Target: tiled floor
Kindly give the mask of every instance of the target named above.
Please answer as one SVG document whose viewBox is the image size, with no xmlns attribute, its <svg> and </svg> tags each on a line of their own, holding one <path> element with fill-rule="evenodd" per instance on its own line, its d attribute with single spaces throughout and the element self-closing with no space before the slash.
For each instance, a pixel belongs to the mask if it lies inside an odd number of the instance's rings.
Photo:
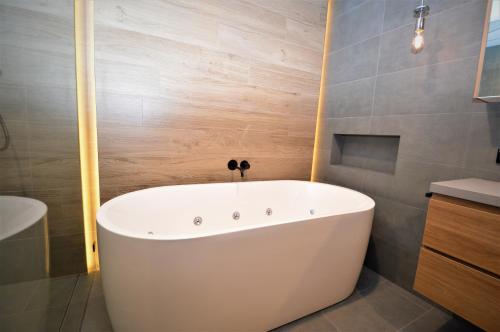
<svg viewBox="0 0 500 332">
<path fill-rule="evenodd" d="M 346 300 L 338 304 L 274 330 L 272 332 L 297 331 L 350 331 L 355 332 L 368 331 L 372 332 L 383 331 L 416 331 L 420 332 L 435 331 L 478 331 L 478 329 L 464 321 L 456 318 L 402 289 L 368 269 L 364 269 L 354 294 Z M 104 303 L 99 273 L 87 275 L 85 274 L 0 286 L 0 331 L 7 332 L 54 331 L 73 332 L 71 331 L 97 332 L 112 331 L 111 326 Z"/>
</svg>

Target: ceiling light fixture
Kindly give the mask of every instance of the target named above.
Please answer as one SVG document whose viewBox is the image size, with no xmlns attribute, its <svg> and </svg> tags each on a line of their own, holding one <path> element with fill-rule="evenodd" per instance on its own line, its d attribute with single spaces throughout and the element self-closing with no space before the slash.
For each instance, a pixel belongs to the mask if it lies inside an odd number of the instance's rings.
<svg viewBox="0 0 500 332">
<path fill-rule="evenodd" d="M 424 31 L 425 17 L 429 15 L 430 9 L 429 5 L 424 5 L 424 0 L 421 0 L 421 4 L 415 8 L 414 13 L 414 17 L 417 19 L 415 27 L 414 35 L 411 46 L 412 52 L 416 54 L 422 51 L 424 47 Z"/>
</svg>

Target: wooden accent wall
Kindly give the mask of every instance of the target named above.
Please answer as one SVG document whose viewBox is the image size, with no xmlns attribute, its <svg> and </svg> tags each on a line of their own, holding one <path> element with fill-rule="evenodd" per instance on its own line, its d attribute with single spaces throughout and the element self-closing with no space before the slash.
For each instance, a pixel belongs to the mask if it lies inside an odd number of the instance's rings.
<svg viewBox="0 0 500 332">
<path fill-rule="evenodd" d="M 327 0 L 255 0 L 251 1 L 219 0 L 200 1 L 186 0 L 108 0 L 95 2 L 95 47 L 100 179 L 103 201 L 124 192 L 146 187 L 173 184 L 215 182 L 239 180 L 239 175 L 228 171 L 226 165 L 229 159 L 249 160 L 252 167 L 248 173 L 248 180 L 293 179 L 309 180 L 311 168 L 327 6 Z"/>
</svg>

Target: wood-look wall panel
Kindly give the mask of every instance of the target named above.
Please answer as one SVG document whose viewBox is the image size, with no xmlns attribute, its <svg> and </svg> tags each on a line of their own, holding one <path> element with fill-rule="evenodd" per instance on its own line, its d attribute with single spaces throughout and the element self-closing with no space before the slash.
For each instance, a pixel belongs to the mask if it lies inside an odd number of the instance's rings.
<svg viewBox="0 0 500 332">
<path fill-rule="evenodd" d="M 309 47 L 313 49 L 321 49 L 324 41 L 325 30 L 323 25 L 317 25 L 301 22 L 291 19 L 287 18 L 286 23 L 286 40 L 303 46 Z"/>
<path fill-rule="evenodd" d="M 26 121 L 26 100 L 27 100 L 25 87 L 5 85 L 0 84 L 0 107 L 2 110 L 2 116 L 5 121 Z"/>
<path fill-rule="evenodd" d="M 115 197 L 115 193 L 125 193 L 129 191 L 155 186 L 198 183 L 241 181 L 239 173 L 226 171 L 227 161 L 217 156 L 199 156 L 193 155 L 191 156 L 164 158 L 100 158 L 100 167 L 107 172 L 106 177 L 101 179 L 101 186 L 107 190 L 104 190 L 103 202 Z M 252 162 L 252 172 L 247 174 L 246 181 L 281 179 L 304 180 L 304 174 L 310 174 L 310 156 L 299 158 L 259 157 Z M 230 154 L 231 158 L 241 159 L 250 159 L 248 155 Z"/>
<path fill-rule="evenodd" d="M 265 131 L 271 131 L 276 134 L 288 135 L 288 125 L 287 127 L 288 116 L 282 113 L 248 110 L 243 110 L 235 108 L 217 108 L 202 104 L 196 104 L 191 102 L 187 99 L 179 100 L 164 98 L 152 98 L 144 97 L 142 101 L 143 109 L 143 114 L 142 125 L 149 127 L 162 127 L 192 129 L 209 128 L 231 129 Z"/>
<path fill-rule="evenodd" d="M 276 65 L 253 61 L 250 65 L 249 70 L 249 83 L 261 87 L 271 89 L 278 89 L 282 91 L 312 96 L 314 101 L 317 101 L 319 93 L 318 87 L 320 82 L 318 75 L 316 74 L 305 71 L 297 70 Z"/>
<path fill-rule="evenodd" d="M 97 115 L 98 129 L 105 125 L 116 126 L 122 125 L 129 126 L 141 126 L 143 115 L 143 97 L 139 96 L 108 93 L 102 93 L 96 96 L 96 104 L 99 105 Z"/>
<path fill-rule="evenodd" d="M 312 148 L 312 143 L 310 137 L 298 137 L 275 134 L 269 131 L 263 131 L 228 129 L 212 128 L 188 129 L 180 129 L 165 127 L 119 127 L 100 127 L 100 138 L 102 142 L 99 146 L 99 150 L 102 156 L 119 158 L 124 156 L 123 150 L 127 150 L 126 157 L 160 157 L 172 155 L 180 156 L 199 155 L 220 155 L 222 151 L 227 154 L 244 153 L 250 153 L 256 157 L 263 156 L 270 157 L 274 156 L 285 157 L 299 157 L 310 152 Z"/>
<path fill-rule="evenodd" d="M 308 180 L 310 176 L 322 61 L 324 29 L 327 1 L 289 0 L 272 5 L 240 0 L 209 0 L 205 1 L 175 0 L 119 1 L 96 2 L 95 53 L 101 194 L 103 201 L 128 191 L 162 185 L 230 181 L 241 181 L 238 173 L 227 170 L 228 159 L 249 160 L 252 165 L 247 180 L 294 179 Z"/>
<path fill-rule="evenodd" d="M 316 50 L 304 47 L 281 39 L 269 38 L 253 31 L 247 31 L 224 24 L 219 24 L 219 48 L 224 51 L 242 56 L 292 68 L 319 74 L 321 73 L 322 54 L 322 50 Z"/>
<path fill-rule="evenodd" d="M 38 50 L 43 50 L 51 52 L 55 51 L 70 55 L 74 55 L 74 33 L 67 27 L 73 25 L 73 20 L 72 16 L 59 16 L 52 13 L 44 13 L 34 10 L 4 5 L 4 0 L 0 6 L 0 26 L 6 27 L 0 30 L 0 39 L 3 45 L 7 45 L 19 47 L 27 47 Z"/>
<path fill-rule="evenodd" d="M 65 54 L 56 52 L 37 50 L 29 48 L 4 45 L 0 48 L 0 56 L 2 67 L 2 75 L 0 75 L 0 84 L 8 84 L 26 86 L 57 86 L 67 88 L 73 88 L 76 86 L 74 78 L 75 67 L 74 66 L 74 55 Z"/>
<path fill-rule="evenodd" d="M 96 86 L 106 87 L 96 91 L 101 95 L 104 91 L 118 94 L 145 95 L 156 96 L 160 94 L 160 76 L 158 71 L 152 66 L 144 66 L 97 59 L 95 62 L 95 66 L 99 71 L 96 76 Z"/>
<path fill-rule="evenodd" d="M 95 23 L 122 29 L 144 33 L 144 34 L 206 47 L 210 47 L 216 43 L 217 37 L 218 22 L 215 18 L 188 8 L 178 5 L 173 1 L 151 0 L 144 1 L 128 0 L 95 1 Z M 98 32 L 96 29 L 96 37 Z"/>
<path fill-rule="evenodd" d="M 27 120 L 33 128 L 38 124 L 50 125 L 57 126 L 61 125 L 70 126 L 73 128 L 73 133 L 75 132 L 74 127 L 77 120 L 77 115 L 74 109 L 74 105 L 76 104 L 76 93 L 75 89 L 58 87 L 36 86 L 26 88 L 27 94 L 26 108 L 27 112 Z"/>
<path fill-rule="evenodd" d="M 227 108 L 248 111 L 281 113 L 291 116 L 296 115 L 314 115 L 317 109 L 317 96 L 300 94 L 292 92 L 287 92 L 280 90 L 260 87 L 255 85 L 245 85 L 238 83 L 230 83 L 218 81 L 208 81 L 194 82 L 188 87 L 182 90 L 182 84 L 174 87 L 176 81 L 172 79 L 169 83 L 172 88 L 170 90 L 166 85 L 161 89 L 166 91 L 165 96 L 175 95 L 196 105 L 201 105 L 215 109 Z"/>
<path fill-rule="evenodd" d="M 46 14 L 51 16 L 55 15 L 67 19 L 71 20 L 74 14 L 73 7 L 74 0 L 49 0 L 51 1 L 43 0 L 38 1 L 28 0 L 2 0 L 2 4 L 10 6 L 15 7 Z M 63 29 L 68 30 L 67 26 Z"/>
<path fill-rule="evenodd" d="M 235 0 L 213 0 L 203 1 L 181 0 L 174 0 L 173 3 L 185 7 L 192 9 L 194 11 L 215 17 L 218 22 L 222 22 L 226 24 L 238 27 L 248 31 L 253 31 L 283 39 L 286 35 L 286 18 L 278 13 L 269 10 L 263 7 L 257 6 L 250 2 Z"/>
<path fill-rule="evenodd" d="M 291 0 L 245 0 L 251 2 L 265 8 L 297 21 L 317 25 L 324 26 L 326 22 L 327 1 L 317 0 L 289 1 Z"/>
</svg>

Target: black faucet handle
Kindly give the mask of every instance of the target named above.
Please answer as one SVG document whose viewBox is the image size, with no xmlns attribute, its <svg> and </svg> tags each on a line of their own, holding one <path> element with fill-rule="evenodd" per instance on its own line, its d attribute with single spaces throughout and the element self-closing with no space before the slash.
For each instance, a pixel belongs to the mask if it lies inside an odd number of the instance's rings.
<svg viewBox="0 0 500 332">
<path fill-rule="evenodd" d="M 238 168 L 238 162 L 235 160 L 230 160 L 227 165 L 228 169 L 232 171 L 233 171 Z"/>
<path fill-rule="evenodd" d="M 241 160 L 240 167 L 243 171 L 244 170 L 250 169 L 250 164 L 247 160 L 243 160 L 242 162 Z"/>
</svg>

